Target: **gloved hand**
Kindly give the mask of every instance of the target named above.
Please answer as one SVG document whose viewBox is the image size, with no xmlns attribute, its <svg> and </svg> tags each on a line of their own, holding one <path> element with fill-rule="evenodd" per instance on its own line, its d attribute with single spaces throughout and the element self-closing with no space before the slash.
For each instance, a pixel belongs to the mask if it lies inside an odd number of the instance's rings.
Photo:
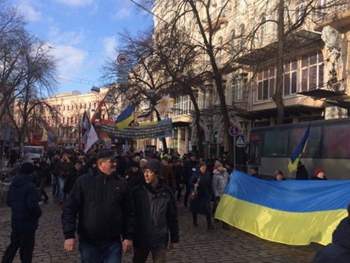
<svg viewBox="0 0 350 263">
<path fill-rule="evenodd" d="M 220 201 L 220 197 L 219 196 L 215 196 L 217 197 L 215 198 L 218 203 Z"/>
</svg>

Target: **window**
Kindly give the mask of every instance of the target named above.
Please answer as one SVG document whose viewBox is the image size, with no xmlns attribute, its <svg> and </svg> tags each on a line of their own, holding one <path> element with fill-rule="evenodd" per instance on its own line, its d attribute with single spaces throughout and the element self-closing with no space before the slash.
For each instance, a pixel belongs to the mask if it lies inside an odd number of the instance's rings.
<svg viewBox="0 0 350 263">
<path fill-rule="evenodd" d="M 221 36 L 219 39 L 219 61 L 218 59 L 219 63 L 222 63 L 223 61 L 223 57 L 222 59 L 223 55 L 223 39 Z"/>
<path fill-rule="evenodd" d="M 323 57 L 322 52 L 318 51 L 310 55 L 302 57 L 301 66 L 301 79 L 302 77 L 301 84 L 301 91 L 305 91 L 312 90 L 319 88 L 323 86 Z"/>
<path fill-rule="evenodd" d="M 284 95 L 287 96 L 285 95 L 295 94 L 297 91 L 297 68 L 298 70 L 297 64 L 298 66 L 297 60 L 291 60 L 293 61 L 288 61 L 284 66 Z"/>
<path fill-rule="evenodd" d="M 285 129 L 287 130 L 273 130 L 265 133 L 264 140 L 263 152 L 263 156 L 289 156 L 288 153 L 288 144 L 289 130 Z M 275 143 L 278 142 L 280 143 Z"/>
<path fill-rule="evenodd" d="M 261 20 L 260 33 L 259 39 L 260 41 L 260 45 L 263 45 L 264 43 L 265 38 L 266 34 L 266 18 L 264 14 Z"/>
<path fill-rule="evenodd" d="M 245 26 L 246 25 L 242 24 L 240 30 L 241 28 L 241 35 L 240 48 L 243 49 L 244 47 L 245 39 L 244 35 L 245 37 Z"/>
<path fill-rule="evenodd" d="M 244 80 L 239 77 L 238 77 L 234 79 L 232 84 L 233 88 L 233 98 L 232 105 L 234 105 L 234 102 L 239 101 L 243 99 L 243 94 Z"/>
<path fill-rule="evenodd" d="M 236 45 L 235 40 L 236 36 L 235 34 L 235 30 L 233 30 L 231 34 L 231 49 L 233 54 L 237 53 L 236 52 L 236 50 L 235 43 Z"/>
<path fill-rule="evenodd" d="M 189 114 L 189 112 L 192 108 L 192 102 L 190 101 L 190 97 L 187 95 L 183 95 L 185 96 L 176 97 L 175 100 L 174 107 L 175 107 L 174 111 L 174 115 L 177 116 L 187 114 Z"/>
<path fill-rule="evenodd" d="M 275 69 L 273 66 L 262 71 L 257 74 L 258 84 L 257 101 L 263 100 L 270 99 L 273 95 L 275 91 Z"/>
<path fill-rule="evenodd" d="M 62 123 L 65 124 L 65 117 L 62 118 Z"/>
</svg>

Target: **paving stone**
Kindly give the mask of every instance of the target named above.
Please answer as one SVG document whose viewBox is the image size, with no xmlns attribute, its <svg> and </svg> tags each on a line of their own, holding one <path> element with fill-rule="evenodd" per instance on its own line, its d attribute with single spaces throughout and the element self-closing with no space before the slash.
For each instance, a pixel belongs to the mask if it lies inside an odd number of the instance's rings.
<svg viewBox="0 0 350 263">
<path fill-rule="evenodd" d="M 221 222 L 215 223 L 214 231 L 207 231 L 205 217 L 200 215 L 198 217 L 199 226 L 195 229 L 192 225 L 192 217 L 188 209 L 184 208 L 179 201 L 180 244 L 178 249 L 174 250 L 168 250 L 167 257 L 167 262 L 172 263 L 255 263 L 263 262 L 287 263 L 300 263 L 311 262 L 315 254 L 323 246 L 316 244 L 312 244 L 308 246 L 289 246 L 282 244 L 275 243 L 264 240 L 232 227 L 231 226 L 229 231 L 222 229 Z M 33 263 L 80 263 L 80 255 L 77 247 L 74 252 L 65 252 L 63 246 L 64 240 L 62 231 L 61 220 L 61 208 L 58 203 L 58 199 L 50 196 L 48 204 L 40 205 L 43 211 L 43 215 L 39 222 L 39 228 L 36 235 L 36 244 L 33 259 Z M 9 238 L 11 230 L 10 222 L 11 212 L 9 208 L 5 207 L 0 207 L 0 255 L 2 256 L 9 242 Z M 123 256 L 123 263 L 132 262 L 132 254 L 130 253 Z M 20 263 L 18 252 L 13 263 Z M 152 263 L 151 254 L 146 263 Z M 51 193 L 50 189 L 46 189 L 48 193 Z"/>
</svg>

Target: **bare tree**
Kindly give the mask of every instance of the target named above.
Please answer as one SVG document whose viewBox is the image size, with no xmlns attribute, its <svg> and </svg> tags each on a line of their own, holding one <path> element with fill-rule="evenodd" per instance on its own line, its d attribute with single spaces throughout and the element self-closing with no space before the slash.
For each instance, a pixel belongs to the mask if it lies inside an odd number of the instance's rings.
<svg viewBox="0 0 350 263">
<path fill-rule="evenodd" d="M 0 121 L 6 112 L 16 130 L 20 142 L 23 142 L 24 136 L 28 134 L 30 128 L 31 120 L 36 119 L 38 125 L 44 126 L 48 128 L 48 124 L 43 115 L 38 113 L 42 112 L 44 108 L 48 109 L 52 118 L 59 118 L 59 115 L 55 108 L 43 101 L 44 98 L 51 95 L 55 91 L 56 85 L 55 75 L 56 71 L 56 61 L 49 51 L 45 43 L 28 33 L 24 28 L 25 22 L 22 16 L 18 12 L 16 8 L 9 7 L 5 1 L 0 1 L 0 10 L 0 103 L 2 106 L 0 113 Z"/>
</svg>

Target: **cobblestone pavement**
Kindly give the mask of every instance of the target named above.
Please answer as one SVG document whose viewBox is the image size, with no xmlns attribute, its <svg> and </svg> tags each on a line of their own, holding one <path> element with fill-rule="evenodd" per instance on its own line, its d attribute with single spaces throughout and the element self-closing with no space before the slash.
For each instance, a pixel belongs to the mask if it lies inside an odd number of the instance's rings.
<svg viewBox="0 0 350 263">
<path fill-rule="evenodd" d="M 222 229 L 220 222 L 215 223 L 215 230 L 208 232 L 206 229 L 205 217 L 198 215 L 199 228 L 192 228 L 191 215 L 179 202 L 180 240 L 179 248 L 174 250 L 169 250 L 167 254 L 167 262 L 174 263 L 252 263 L 265 262 L 302 263 L 311 262 L 315 254 L 322 246 L 317 244 L 312 244 L 308 246 L 290 246 L 266 241 L 234 228 L 227 230 Z M 80 257 L 78 251 L 68 253 L 63 250 L 63 237 L 60 219 L 61 211 L 57 198 L 51 196 L 48 204 L 41 205 L 43 212 L 36 235 L 36 244 L 33 258 L 33 262 L 71 263 L 80 262 Z M 4 207 L 0 209 L 0 255 L 2 256 L 9 242 L 10 230 L 10 208 Z M 131 254 L 129 253 L 123 257 L 123 263 L 131 262 Z M 18 253 L 17 253 L 14 263 L 20 263 Z M 150 257 L 147 262 L 151 262 Z M 49 188 L 46 192 L 50 193 Z"/>
</svg>

